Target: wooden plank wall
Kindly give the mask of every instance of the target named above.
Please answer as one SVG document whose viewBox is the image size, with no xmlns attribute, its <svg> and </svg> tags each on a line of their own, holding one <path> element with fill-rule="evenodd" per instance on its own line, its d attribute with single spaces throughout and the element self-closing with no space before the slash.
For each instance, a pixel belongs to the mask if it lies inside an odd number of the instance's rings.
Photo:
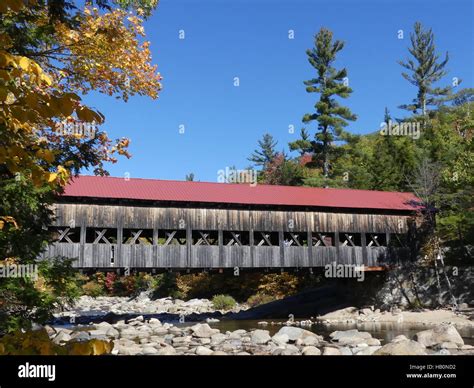
<svg viewBox="0 0 474 388">
<path fill-rule="evenodd" d="M 162 207 L 149 207 L 58 203 L 54 206 L 55 218 L 54 227 L 81 227 L 80 243 L 57 243 L 50 246 L 43 256 L 46 258 L 58 255 L 77 258 L 76 266 L 82 268 L 110 268 L 114 267 L 149 268 L 205 268 L 258 267 L 315 267 L 333 263 L 374 265 L 379 265 L 389 260 L 388 247 L 366 247 L 365 233 L 386 233 L 388 241 L 391 233 L 405 234 L 408 230 L 408 221 L 411 217 L 406 215 L 361 214 L 302 211 L 279 211 Z M 311 233 L 318 232 L 335 233 L 336 246 L 283 246 L 283 232 L 301 232 L 308 233 L 308 241 L 311 241 Z M 86 242 L 86 228 L 117 228 L 117 242 L 109 244 L 94 244 Z M 136 244 L 121 244 L 123 233 L 126 228 L 151 230 L 153 234 L 153 245 Z M 244 231 L 249 233 L 250 244 L 246 246 L 223 246 L 223 231 Z M 219 244 L 211 246 L 191 244 L 192 231 L 217 231 L 219 236 Z M 162 229 L 186 231 L 186 245 L 160 245 L 157 240 L 164 237 L 162 233 Z M 277 232 L 279 236 L 279 246 L 254 246 L 253 231 Z M 339 232 L 344 233 L 362 233 L 362 243 L 360 247 L 339 246 Z M 407 249 L 401 248 L 393 255 L 400 259 L 407 257 Z"/>
</svg>

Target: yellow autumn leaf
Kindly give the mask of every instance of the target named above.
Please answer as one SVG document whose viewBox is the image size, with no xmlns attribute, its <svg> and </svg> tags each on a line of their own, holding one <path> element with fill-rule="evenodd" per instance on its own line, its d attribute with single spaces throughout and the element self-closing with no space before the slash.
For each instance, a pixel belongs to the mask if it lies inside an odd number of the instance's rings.
<svg viewBox="0 0 474 388">
<path fill-rule="evenodd" d="M 48 178 L 48 182 L 50 183 L 56 180 L 58 175 L 57 173 L 50 173 Z"/>
<path fill-rule="evenodd" d="M 30 64 L 30 62 L 28 58 L 24 57 L 20 57 L 18 61 L 18 65 L 24 70 L 27 70 L 29 68 Z"/>
<path fill-rule="evenodd" d="M 53 85 L 51 84 L 53 83 L 51 78 L 47 75 L 43 73 L 42 73 L 40 77 L 42 81 L 43 81 L 49 86 Z"/>
</svg>

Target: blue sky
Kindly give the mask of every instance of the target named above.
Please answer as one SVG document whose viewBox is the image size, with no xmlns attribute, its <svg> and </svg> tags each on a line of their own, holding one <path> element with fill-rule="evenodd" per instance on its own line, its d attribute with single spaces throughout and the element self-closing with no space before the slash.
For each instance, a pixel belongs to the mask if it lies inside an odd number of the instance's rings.
<svg viewBox="0 0 474 388">
<path fill-rule="evenodd" d="M 124 136 L 131 139 L 131 159 L 120 158 L 118 163 L 108 168 L 112 176 L 123 176 L 127 173 L 134 177 L 183 180 L 187 173 L 194 172 L 196 179 L 203 181 L 217 181 L 217 170 L 232 166 L 245 169 L 249 164 L 247 158 L 265 132 L 271 133 L 278 141 L 278 149 L 288 149 L 287 143 L 298 137 L 302 116 L 311 111 L 318 95 L 306 93 L 303 81 L 315 75 L 307 60 L 305 50 L 312 47 L 314 34 L 323 26 L 332 30 L 336 38 L 345 41 L 346 46 L 340 53 L 336 66 L 348 68 L 349 83 L 355 92 L 345 102 L 359 118 L 346 129 L 354 133 L 372 132 L 379 127 L 386 105 L 395 117 L 403 117 L 404 113 L 395 108 L 400 104 L 410 102 L 417 90 L 401 77 L 397 60 L 408 58 L 409 34 L 416 20 L 433 29 L 439 54 L 449 51 L 448 76 L 441 84 L 450 84 L 452 77 L 462 78 L 462 87 L 474 87 L 474 63 L 473 0 L 367 0 L 363 1 L 347 0 L 233 0 L 161 0 L 155 14 L 144 24 L 154 59 L 163 77 L 163 90 L 157 100 L 134 96 L 126 103 L 95 93 L 83 99 L 106 115 L 106 123 L 102 126 L 112 138 Z M 294 30 L 294 39 L 288 39 L 288 30 Z M 405 39 L 398 39 L 398 30 L 403 30 Z M 179 30 L 184 30 L 185 39 L 179 39 Z M 234 86 L 234 77 L 239 77 L 240 86 Z M 294 134 L 289 133 L 289 125 L 295 126 Z M 314 125 L 307 128 L 314 134 Z M 184 133 L 179 133 L 180 126 L 184 126 Z"/>
</svg>

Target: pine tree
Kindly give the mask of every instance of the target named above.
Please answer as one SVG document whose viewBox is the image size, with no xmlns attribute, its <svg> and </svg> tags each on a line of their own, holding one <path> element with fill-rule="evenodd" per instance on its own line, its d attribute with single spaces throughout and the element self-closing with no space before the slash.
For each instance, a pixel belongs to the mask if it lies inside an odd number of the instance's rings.
<svg viewBox="0 0 474 388">
<path fill-rule="evenodd" d="M 400 108 L 408 110 L 418 114 L 419 110 L 424 117 L 427 111 L 427 106 L 435 105 L 441 101 L 443 96 L 449 95 L 452 87 L 439 88 L 432 85 L 447 74 L 445 67 L 449 59 L 447 51 L 444 59 L 439 63 L 439 55 L 435 53 L 434 35 L 431 29 L 425 30 L 420 22 L 416 22 L 414 26 L 414 33 L 410 34 L 411 40 L 411 46 L 408 50 L 415 59 L 409 59 L 405 62 L 399 61 L 399 64 L 412 73 L 410 74 L 403 71 L 402 76 L 418 89 L 417 97 L 413 100 L 412 104 L 406 105 L 401 105 Z"/>
<path fill-rule="evenodd" d="M 317 77 L 304 82 L 307 93 L 318 93 L 320 97 L 315 106 L 315 112 L 306 114 L 303 118 L 303 123 L 309 123 L 316 120 L 318 124 L 318 129 L 315 135 L 315 142 L 313 146 L 314 151 L 320 159 L 323 169 L 323 174 L 326 180 L 328 178 L 330 168 L 329 161 L 331 150 L 331 144 L 335 141 L 342 135 L 344 127 L 348 125 L 347 120 L 356 121 L 356 116 L 351 112 L 349 108 L 342 106 L 335 100 L 335 97 L 346 98 L 352 93 L 352 89 L 347 85 L 347 71 L 345 68 L 338 70 L 332 66 L 336 58 L 336 54 L 344 48 L 344 42 L 337 40 L 333 41 L 333 34 L 330 30 L 323 28 L 316 35 L 314 41 L 314 48 L 306 51 L 310 64 L 317 70 Z"/>
<path fill-rule="evenodd" d="M 277 143 L 271 134 L 267 133 L 263 135 L 262 140 L 258 140 L 258 148 L 251 155 L 247 160 L 248 160 L 254 164 L 254 166 L 259 166 L 263 168 L 267 165 L 274 159 L 277 154 L 275 148 Z"/>
<path fill-rule="evenodd" d="M 315 143 L 310 140 L 310 135 L 306 129 L 307 128 L 302 128 L 300 132 L 300 139 L 297 140 L 289 143 L 290 152 L 291 151 L 297 151 L 301 154 L 299 155 L 301 156 L 305 154 L 314 152 Z"/>
</svg>

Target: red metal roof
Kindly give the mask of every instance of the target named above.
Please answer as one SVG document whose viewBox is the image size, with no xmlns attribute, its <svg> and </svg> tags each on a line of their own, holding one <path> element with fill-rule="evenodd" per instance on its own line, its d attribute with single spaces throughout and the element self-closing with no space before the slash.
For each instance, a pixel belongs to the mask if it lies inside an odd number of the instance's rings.
<svg viewBox="0 0 474 388">
<path fill-rule="evenodd" d="M 116 177 L 80 176 L 75 178 L 65 189 L 63 197 L 84 197 L 159 201 L 216 203 L 256 205 L 304 206 L 313 207 L 362 208 L 388 210 L 416 210 L 416 204 L 419 200 L 411 193 L 373 191 L 365 190 L 320 188 L 298 187 L 290 186 L 235 184 L 203 182 L 179 181 L 133 178 L 128 179 Z"/>
</svg>

